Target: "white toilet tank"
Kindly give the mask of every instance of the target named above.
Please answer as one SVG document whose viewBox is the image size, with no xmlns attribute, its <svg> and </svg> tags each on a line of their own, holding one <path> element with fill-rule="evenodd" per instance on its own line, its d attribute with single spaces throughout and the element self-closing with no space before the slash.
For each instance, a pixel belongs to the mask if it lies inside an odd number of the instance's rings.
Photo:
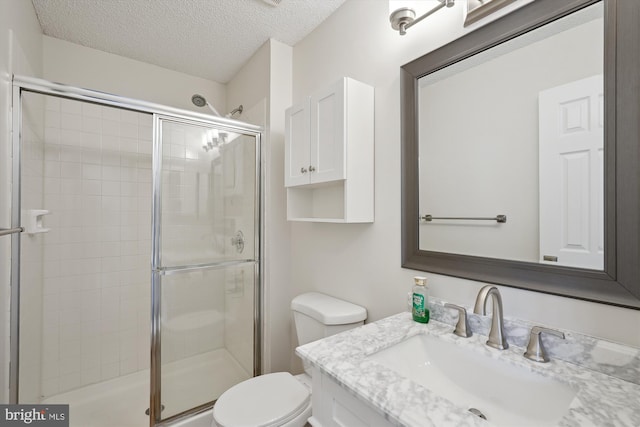
<svg viewBox="0 0 640 427">
<path fill-rule="evenodd" d="M 310 292 L 295 297 L 290 304 L 293 311 L 295 326 L 299 345 L 303 345 L 316 340 L 362 325 L 367 316 L 367 312 L 365 308 L 325 294 L 314 292 Z"/>
<path fill-rule="evenodd" d="M 222 394 L 214 406 L 212 426 L 266 426 L 299 427 L 308 425 L 307 421 L 311 415 L 311 368 L 305 365 L 305 373 L 294 378 L 291 374 L 283 372 L 254 377 L 234 386 Z M 300 295 L 293 299 L 291 303 L 299 344 L 301 345 L 362 325 L 367 315 L 365 308 L 324 294 L 313 292 Z M 270 398 L 265 400 L 265 393 Z"/>
</svg>

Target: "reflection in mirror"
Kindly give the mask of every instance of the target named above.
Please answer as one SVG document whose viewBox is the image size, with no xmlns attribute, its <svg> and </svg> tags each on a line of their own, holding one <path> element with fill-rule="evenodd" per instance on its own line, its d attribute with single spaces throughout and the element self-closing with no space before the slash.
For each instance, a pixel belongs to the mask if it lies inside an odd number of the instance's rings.
<svg viewBox="0 0 640 427">
<path fill-rule="evenodd" d="M 418 83 L 419 185 L 419 250 L 567 266 L 596 270 L 604 270 L 604 175 L 603 171 L 604 111 L 603 80 L 604 33 L 603 6 L 600 2 L 497 46 L 420 78 Z M 507 222 L 459 218 L 492 218 L 506 214 Z M 425 220 L 424 215 L 431 215 L 433 220 Z"/>
<path fill-rule="evenodd" d="M 634 89 L 640 86 L 640 28 L 636 19 L 640 14 L 640 2 L 635 0 L 536 0 L 501 18 L 401 66 L 402 192 L 402 267 L 575 298 L 640 309 L 640 204 L 637 199 L 640 192 L 640 120 L 640 92 Z M 445 222 L 434 218 L 458 216 L 439 202 L 424 206 L 420 191 L 444 185 L 434 177 L 421 178 L 420 173 L 437 167 L 419 163 L 429 156 L 421 147 L 422 133 L 430 130 L 420 123 L 421 114 L 418 108 L 429 99 L 420 99 L 421 87 L 430 83 L 421 79 L 443 69 L 458 67 L 460 72 L 477 65 L 464 62 L 508 41 L 527 38 L 530 32 L 567 17 L 573 18 L 586 8 L 600 4 L 604 7 L 603 80 L 605 105 L 603 113 L 586 103 L 584 108 L 567 109 L 555 128 L 578 130 L 586 111 L 603 115 L 604 148 L 603 217 L 604 262 L 602 267 L 581 267 L 562 265 L 554 261 L 538 262 L 537 256 L 555 256 L 539 250 L 534 261 L 522 261 L 510 254 L 466 255 L 464 247 L 456 252 L 421 249 L 420 232 L 436 224 L 466 230 L 453 237 L 443 236 L 444 243 L 478 241 L 483 249 L 495 247 L 499 230 L 519 225 L 517 205 L 491 204 L 490 212 L 465 212 L 459 216 L 492 217 L 501 214 L 507 216 L 507 223 L 473 222 L 469 225 L 456 221 Z M 449 120 L 449 129 L 460 134 L 478 114 L 481 119 L 470 144 L 459 150 L 472 152 L 476 156 L 455 162 L 458 167 L 449 177 L 454 181 L 472 177 L 467 183 L 480 179 L 480 171 L 499 169 L 499 182 L 486 184 L 474 192 L 458 196 L 446 195 L 450 200 L 466 199 L 476 202 L 495 197 L 485 191 L 496 190 L 495 194 L 507 192 L 512 180 L 526 172 L 509 166 L 495 166 L 484 162 L 489 155 L 515 156 L 528 149 L 534 173 L 542 167 L 542 177 L 548 175 L 547 166 L 538 166 L 539 149 L 525 148 L 525 131 L 512 133 L 506 153 L 485 145 L 490 140 L 510 131 L 511 123 L 522 120 L 524 107 L 514 104 L 505 110 L 498 102 L 490 102 L 500 95 L 486 93 L 487 102 L 471 110 L 462 107 L 477 102 L 478 94 L 445 105 L 447 98 L 436 101 L 437 110 L 446 112 L 457 120 Z M 528 69 L 515 69 L 498 77 L 469 75 L 458 92 L 481 88 L 494 80 L 502 80 L 512 91 L 529 85 Z M 588 56 L 585 50 L 596 42 L 585 40 L 562 53 L 555 67 L 540 68 L 538 63 L 529 64 L 547 79 L 565 74 L 564 55 Z M 522 204 L 526 194 L 538 194 L 541 180 L 536 177 L 535 183 L 526 183 L 510 197 Z M 540 92 L 598 75 L 597 70 L 540 87 Z M 493 231 L 490 237 L 469 237 L 468 231 L 480 227 Z M 556 31 L 560 36 L 570 27 L 588 25 L 594 19 L 586 19 Z M 575 228 L 565 231 L 598 234 L 575 227 L 576 218 L 567 218 L 566 223 Z M 528 107 L 540 119 L 537 96 Z M 427 213 L 435 219 L 428 225 L 418 220 Z M 442 156 L 437 163 L 454 168 L 454 163 Z M 446 147 L 453 140 L 447 135 L 436 148 Z M 585 184 L 572 176 L 566 181 L 572 184 Z M 564 165 L 574 173 L 584 173 L 582 169 Z M 576 200 L 597 200 L 584 195 Z M 533 224 L 539 224 L 542 217 L 539 213 Z M 582 168 L 594 168 L 588 163 L 583 162 Z M 487 122 L 490 117 L 498 117 L 499 121 Z M 485 64 L 501 59 L 497 55 Z M 542 135 L 539 125 L 534 135 Z M 525 239 L 518 234 L 511 239 Z M 544 42 L 542 37 L 532 44 Z M 480 169 L 468 171 L 480 164 Z M 545 61 L 546 54 L 537 61 Z"/>
</svg>

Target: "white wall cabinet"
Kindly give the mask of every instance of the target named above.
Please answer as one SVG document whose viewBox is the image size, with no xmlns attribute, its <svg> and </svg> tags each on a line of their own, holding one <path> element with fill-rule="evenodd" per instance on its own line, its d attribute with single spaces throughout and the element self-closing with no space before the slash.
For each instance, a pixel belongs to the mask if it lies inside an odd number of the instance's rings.
<svg viewBox="0 0 640 427">
<path fill-rule="evenodd" d="M 339 222 L 373 222 L 374 198 L 374 93 L 373 87 L 349 78 L 343 78 L 331 85 L 314 93 L 302 102 L 286 110 L 285 157 L 285 185 L 287 189 L 287 218 L 292 221 Z"/>
</svg>

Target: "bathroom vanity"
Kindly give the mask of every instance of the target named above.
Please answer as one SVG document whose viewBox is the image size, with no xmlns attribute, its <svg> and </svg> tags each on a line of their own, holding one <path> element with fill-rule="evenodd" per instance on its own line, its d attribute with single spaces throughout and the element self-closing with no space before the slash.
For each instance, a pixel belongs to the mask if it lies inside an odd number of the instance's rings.
<svg viewBox="0 0 640 427">
<path fill-rule="evenodd" d="M 466 339 L 452 334 L 455 317 L 437 301 L 432 308 L 436 319 L 425 325 L 413 322 L 409 313 L 401 313 L 331 337 L 298 347 L 297 354 L 313 365 L 313 416 L 309 421 L 314 427 L 343 426 L 506 426 L 640 426 L 640 350 L 616 345 L 569 333 L 565 340 L 545 339 L 551 358 L 549 363 L 537 363 L 524 359 L 524 342 L 529 334 L 528 325 L 507 319 L 505 326 L 510 346 L 505 350 L 496 350 L 485 345 L 487 317 L 470 314 L 474 335 Z M 480 418 L 480 414 L 485 415 L 488 421 Z"/>
</svg>

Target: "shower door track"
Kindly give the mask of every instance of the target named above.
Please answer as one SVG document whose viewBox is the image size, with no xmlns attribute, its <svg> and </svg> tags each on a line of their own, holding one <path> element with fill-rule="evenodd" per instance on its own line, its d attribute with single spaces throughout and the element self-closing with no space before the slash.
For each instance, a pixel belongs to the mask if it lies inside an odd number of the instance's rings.
<svg viewBox="0 0 640 427">
<path fill-rule="evenodd" d="M 217 117 L 209 115 L 130 98 L 124 97 L 103 92 L 66 85 L 28 76 L 14 75 L 13 80 L 14 89 L 21 90 L 88 102 L 158 115 L 165 115 L 170 118 L 192 121 L 198 121 L 204 124 L 217 124 L 247 133 L 261 134 L 262 128 L 258 126 L 223 117 Z M 14 98 L 13 103 L 14 110 L 18 104 Z"/>
<path fill-rule="evenodd" d="M 193 408 L 163 420 L 160 417 L 160 366 L 153 367 L 155 356 L 160 354 L 159 325 L 159 296 L 156 288 L 160 276 L 170 275 L 179 272 L 202 270 L 251 263 L 255 264 L 254 333 L 254 375 L 261 373 L 262 324 L 262 291 L 264 240 L 264 218 L 262 214 L 264 203 L 264 191 L 262 145 L 262 127 L 223 117 L 216 117 L 135 99 L 67 85 L 27 76 L 13 75 L 12 115 L 12 165 L 11 228 L 21 228 L 21 173 L 20 168 L 22 111 L 21 98 L 22 91 L 65 98 L 140 112 L 153 114 L 154 118 L 153 141 L 159 144 L 156 125 L 161 117 L 182 122 L 190 122 L 195 124 L 220 126 L 229 130 L 256 137 L 256 180 L 255 193 L 257 214 L 255 220 L 255 247 L 257 251 L 256 258 L 186 266 L 157 268 L 158 264 L 152 262 L 152 332 L 151 341 L 152 367 L 150 371 L 150 426 L 158 426 L 199 413 L 211 407 L 211 402 Z M 9 404 L 18 404 L 19 391 L 20 279 L 20 233 L 11 234 L 10 314 Z M 152 167 L 155 180 L 161 169 L 158 158 L 154 158 Z M 152 224 L 152 240 L 158 241 L 159 224 Z M 154 149 L 154 157 L 159 152 Z M 153 194 L 154 199 L 160 194 Z"/>
</svg>

